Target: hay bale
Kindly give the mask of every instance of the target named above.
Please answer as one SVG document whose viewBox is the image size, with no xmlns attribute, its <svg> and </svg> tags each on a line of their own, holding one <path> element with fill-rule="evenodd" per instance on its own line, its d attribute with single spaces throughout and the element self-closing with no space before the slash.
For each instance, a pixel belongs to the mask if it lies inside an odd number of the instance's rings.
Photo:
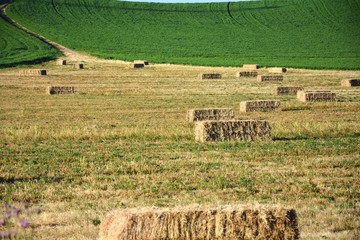
<svg viewBox="0 0 360 240">
<path fill-rule="evenodd" d="M 243 64 L 243 69 L 253 70 L 260 69 L 260 65 L 258 64 Z"/>
<path fill-rule="evenodd" d="M 77 92 L 76 89 L 76 87 L 72 86 L 51 86 L 47 87 L 46 93 L 50 95 L 59 94 L 73 94 Z"/>
<path fill-rule="evenodd" d="M 341 82 L 341 86 L 347 87 L 360 86 L 360 79 L 343 79 Z"/>
<path fill-rule="evenodd" d="M 28 69 L 24 70 L 20 70 L 19 72 L 20 76 L 30 76 L 47 75 L 47 71 L 42 69 Z"/>
<path fill-rule="evenodd" d="M 288 72 L 286 71 L 288 70 L 284 67 L 275 67 L 273 68 L 268 68 L 269 73 L 273 73 L 280 74 Z"/>
<path fill-rule="evenodd" d="M 205 239 L 267 239 L 271 240 L 280 239 L 294 240 L 299 238 L 299 233 L 296 210 L 292 209 L 284 209 L 280 207 L 275 208 L 236 206 L 225 206 L 216 208 L 194 207 L 168 209 L 164 208 L 130 209 L 116 210 L 109 213 L 101 222 L 99 240 L 147 240 L 170 239 L 176 240 Z"/>
<path fill-rule="evenodd" d="M 132 63 L 128 66 L 131 68 L 143 68 L 146 66 L 142 63 Z"/>
<path fill-rule="evenodd" d="M 221 79 L 222 77 L 222 75 L 217 73 L 201 73 L 199 76 L 200 79 Z"/>
<path fill-rule="evenodd" d="M 273 90 L 273 94 L 276 95 L 296 95 L 298 91 L 302 91 L 305 89 L 302 87 L 275 87 Z"/>
<path fill-rule="evenodd" d="M 298 91 L 297 93 L 297 97 L 299 101 L 304 102 L 335 102 L 336 100 L 336 93 L 333 93 L 329 91 Z"/>
<path fill-rule="evenodd" d="M 84 69 L 84 64 L 80 63 L 75 63 L 74 65 L 73 63 L 73 68 L 76 69 Z"/>
<path fill-rule="evenodd" d="M 275 111 L 275 110 L 280 108 L 280 101 L 276 100 L 256 100 L 252 101 L 244 101 L 240 102 L 240 112 L 256 112 L 254 111 L 266 112 Z"/>
<path fill-rule="evenodd" d="M 196 140 L 201 142 L 216 141 L 241 141 L 268 140 L 272 140 L 271 133 L 271 129 L 270 125 L 267 121 L 253 120 L 222 120 L 220 121 L 201 121 L 196 123 L 194 131 Z"/>
<path fill-rule="evenodd" d="M 56 64 L 57 65 L 62 66 L 63 65 L 67 65 L 67 61 L 63 59 L 57 59 Z"/>
<path fill-rule="evenodd" d="M 149 65 L 149 62 L 146 60 L 136 60 L 132 63 L 138 64 L 142 64 L 146 66 L 147 65 Z"/>
<path fill-rule="evenodd" d="M 226 120 L 233 119 L 235 115 L 233 109 L 229 108 L 206 108 L 204 109 L 192 109 L 188 110 L 187 115 L 187 120 L 190 122 L 196 121 L 213 120 Z"/>
<path fill-rule="evenodd" d="M 258 73 L 259 72 L 253 71 L 241 71 L 236 73 L 236 77 L 257 77 Z"/>
<path fill-rule="evenodd" d="M 257 81 L 261 82 L 276 81 L 283 81 L 283 76 L 281 75 L 258 75 L 257 77 Z"/>
</svg>

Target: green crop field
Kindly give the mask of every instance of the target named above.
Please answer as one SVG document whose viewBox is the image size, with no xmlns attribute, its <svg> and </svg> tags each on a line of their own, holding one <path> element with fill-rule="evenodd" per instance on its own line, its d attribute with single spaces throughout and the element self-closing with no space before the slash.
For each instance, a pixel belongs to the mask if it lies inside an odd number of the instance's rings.
<svg viewBox="0 0 360 240">
<path fill-rule="evenodd" d="M 188 4 L 168 4 L 123 2 L 112 0 L 17 0 L 8 9 L 8 14 L 26 27 L 47 37 L 52 40 L 70 48 L 88 53 L 102 58 L 127 60 L 144 59 L 159 63 L 171 63 L 220 66 L 239 66 L 245 63 L 258 63 L 264 66 L 281 66 L 301 68 L 328 69 L 360 69 L 360 46 L 359 42 L 360 30 L 359 20 L 360 0 L 267 0 L 246 2 Z"/>
<path fill-rule="evenodd" d="M 0 18 L 0 67 L 16 66 L 20 64 L 32 64 L 50 60 L 55 58 L 59 56 L 59 52 L 55 49 L 32 36 L 13 26 L 8 23 L 4 19 Z"/>
</svg>

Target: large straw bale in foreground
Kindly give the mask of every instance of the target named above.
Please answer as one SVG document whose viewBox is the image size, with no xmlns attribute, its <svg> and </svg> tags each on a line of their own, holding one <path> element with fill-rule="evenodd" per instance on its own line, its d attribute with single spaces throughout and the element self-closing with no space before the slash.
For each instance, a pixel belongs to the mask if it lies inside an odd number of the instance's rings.
<svg viewBox="0 0 360 240">
<path fill-rule="evenodd" d="M 218 73 L 202 73 L 200 74 L 199 75 L 199 79 L 221 79 L 222 77 L 222 75 Z"/>
<path fill-rule="evenodd" d="M 259 72 L 253 71 L 241 71 L 236 73 L 236 77 L 257 77 L 258 73 Z"/>
<path fill-rule="evenodd" d="M 240 102 L 240 112 L 254 112 L 258 111 L 263 112 L 267 112 L 274 111 L 280 107 L 280 101 L 276 100 L 256 100 L 252 101 L 244 101 Z"/>
<path fill-rule="evenodd" d="M 273 94 L 276 95 L 296 95 L 298 91 L 302 91 L 305 89 L 302 87 L 277 87 L 273 89 Z"/>
<path fill-rule="evenodd" d="M 46 91 L 46 93 L 50 95 L 59 94 L 72 94 L 76 93 L 76 87 L 72 86 L 49 86 Z"/>
<path fill-rule="evenodd" d="M 341 81 L 341 86 L 347 87 L 360 86 L 360 79 L 345 79 Z"/>
<path fill-rule="evenodd" d="M 272 140 L 270 124 L 266 121 L 260 120 L 222 120 L 220 121 L 201 121 L 196 123 L 194 131 L 196 140 L 201 142 L 216 141 L 244 141 L 267 140 Z"/>
<path fill-rule="evenodd" d="M 234 113 L 233 109 L 229 108 L 207 108 L 203 109 L 192 109 L 188 110 L 187 115 L 187 120 L 190 122 L 196 121 L 213 120 L 226 120 L 233 119 L 235 114 Z"/>
<path fill-rule="evenodd" d="M 333 93 L 329 91 L 298 91 L 297 93 L 297 97 L 299 101 L 304 102 L 335 102 L 336 100 L 336 93 Z"/>
<path fill-rule="evenodd" d="M 100 240 L 150 240 L 169 239 L 186 240 L 195 239 L 199 240 L 214 239 L 244 239 L 248 240 L 257 239 L 276 240 L 280 239 L 289 240 L 294 240 L 299 238 L 299 234 L 296 211 L 292 209 L 255 207 L 235 206 L 225 206 L 227 207 L 206 208 L 194 207 L 171 209 L 128 209 L 112 211 L 102 221 L 100 228 Z"/>
<path fill-rule="evenodd" d="M 80 63 L 75 63 L 74 65 L 73 63 L 73 68 L 76 69 L 84 69 L 84 64 Z"/>
<path fill-rule="evenodd" d="M 252 70 L 260 69 L 260 65 L 258 64 L 243 64 L 243 69 Z"/>
<path fill-rule="evenodd" d="M 27 69 L 25 70 L 20 70 L 19 73 L 21 76 L 36 76 L 47 75 L 47 71 L 43 69 Z"/>
<path fill-rule="evenodd" d="M 261 82 L 274 81 L 283 81 L 283 76 L 281 75 L 258 75 L 257 77 L 257 81 Z"/>
<path fill-rule="evenodd" d="M 269 73 L 275 73 L 280 74 L 288 72 L 286 71 L 288 70 L 284 67 L 275 67 L 273 68 L 268 68 Z"/>
</svg>

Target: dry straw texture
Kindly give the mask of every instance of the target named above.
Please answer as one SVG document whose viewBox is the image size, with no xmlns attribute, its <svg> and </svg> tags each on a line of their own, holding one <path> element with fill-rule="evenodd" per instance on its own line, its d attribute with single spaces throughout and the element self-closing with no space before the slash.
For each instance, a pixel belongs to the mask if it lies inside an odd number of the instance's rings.
<svg viewBox="0 0 360 240">
<path fill-rule="evenodd" d="M 201 73 L 199 76 L 200 79 L 221 79 L 222 77 L 222 75 L 217 73 Z"/>
<path fill-rule="evenodd" d="M 268 69 L 269 73 L 278 73 L 280 74 L 288 72 L 286 71 L 288 70 L 284 67 L 277 67 L 273 68 L 270 68 Z"/>
<path fill-rule="evenodd" d="M 216 141 L 244 141 L 267 140 L 272 140 L 270 124 L 266 121 L 258 120 L 223 120 L 221 121 L 201 121 L 196 123 L 194 131 L 196 140 L 201 142 Z"/>
<path fill-rule="evenodd" d="M 117 210 L 109 213 L 102 222 L 100 228 L 100 240 L 147 240 L 170 239 L 186 240 L 195 239 L 201 240 L 212 239 L 275 239 L 282 239 L 291 240 L 299 238 L 299 234 L 296 211 L 292 209 L 255 207 L 235 206 L 226 206 L 228 207 L 207 208 L 193 207 L 173 209 L 133 209 Z"/>
<path fill-rule="evenodd" d="M 144 63 L 134 63 L 136 62 L 130 64 L 130 68 L 144 68 L 145 67 Z"/>
<path fill-rule="evenodd" d="M 360 79 L 345 79 L 341 81 L 341 86 L 347 87 L 360 86 Z"/>
<path fill-rule="evenodd" d="M 136 60 L 132 63 L 137 64 L 149 65 L 149 62 L 146 60 Z"/>
<path fill-rule="evenodd" d="M 273 94 L 276 95 L 296 95 L 298 91 L 302 91 L 305 89 L 302 87 L 277 87 L 273 89 Z"/>
<path fill-rule="evenodd" d="M 241 71 L 236 73 L 236 77 L 257 77 L 258 73 L 255 71 Z"/>
<path fill-rule="evenodd" d="M 260 68 L 260 65 L 258 64 L 244 64 L 243 67 L 243 69 L 250 69 L 255 70 Z"/>
<path fill-rule="evenodd" d="M 46 91 L 46 93 L 50 95 L 59 94 L 71 94 L 76 93 L 76 87 L 72 86 L 49 86 Z"/>
<path fill-rule="evenodd" d="M 229 108 L 219 108 L 211 109 L 213 108 L 208 108 L 206 109 L 192 109 L 188 110 L 187 115 L 187 120 L 190 122 L 196 121 L 213 120 L 228 120 L 233 119 L 235 114 L 234 113 L 233 109 Z"/>
<path fill-rule="evenodd" d="M 84 64 L 80 63 L 75 63 L 73 66 L 74 69 L 83 69 L 84 68 Z"/>
<path fill-rule="evenodd" d="M 21 76 L 41 75 L 47 75 L 47 71 L 42 69 L 28 69 L 26 70 L 20 70 L 19 73 Z"/>
<path fill-rule="evenodd" d="M 283 76 L 281 75 L 258 75 L 257 77 L 257 81 L 261 82 L 272 81 L 283 81 Z"/>
<path fill-rule="evenodd" d="M 63 65 L 67 65 L 67 61 L 63 59 L 59 59 L 56 61 L 56 65 L 60 65 L 59 66 Z"/>
<path fill-rule="evenodd" d="M 335 102 L 336 100 L 336 93 L 333 93 L 329 91 L 298 91 L 297 94 L 298 101 L 299 100 L 303 102 Z"/>
<path fill-rule="evenodd" d="M 280 101 L 276 100 L 257 100 L 253 101 L 244 101 L 240 102 L 240 112 L 254 112 L 258 111 L 263 112 L 267 112 L 274 111 L 280 107 Z"/>
</svg>

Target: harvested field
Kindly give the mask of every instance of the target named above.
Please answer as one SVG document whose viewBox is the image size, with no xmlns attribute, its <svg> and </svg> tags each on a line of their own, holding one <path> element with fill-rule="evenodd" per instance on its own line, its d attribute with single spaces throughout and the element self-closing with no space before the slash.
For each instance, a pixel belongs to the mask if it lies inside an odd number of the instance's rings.
<svg viewBox="0 0 360 240">
<path fill-rule="evenodd" d="M 236 77 L 256 77 L 258 76 L 258 72 L 254 71 L 241 71 L 236 73 Z"/>
<path fill-rule="evenodd" d="M 305 89 L 302 87 L 275 87 L 272 92 L 273 92 L 274 95 L 296 95 L 298 91 L 302 91 Z"/>
<path fill-rule="evenodd" d="M 199 79 L 221 79 L 222 77 L 222 75 L 217 73 L 202 73 L 199 75 Z"/>
<path fill-rule="evenodd" d="M 343 79 L 341 82 L 341 86 L 348 87 L 360 86 L 360 79 Z"/>
<path fill-rule="evenodd" d="M 50 95 L 59 94 L 73 94 L 77 92 L 76 87 L 72 86 L 49 86 L 46 91 L 46 93 Z"/>
<path fill-rule="evenodd" d="M 20 70 L 19 73 L 20 76 L 38 76 L 38 75 L 42 76 L 47 75 L 47 70 L 39 69 L 29 69 L 25 70 Z"/>
<path fill-rule="evenodd" d="M 256 100 L 254 101 L 244 101 L 240 102 L 240 112 L 270 112 L 279 109 L 280 105 L 280 101 L 276 100 Z"/>
<path fill-rule="evenodd" d="M 201 142 L 218 141 L 240 141 L 271 140 L 271 129 L 270 125 L 267 121 L 255 120 L 222 120 L 220 121 L 201 121 L 196 123 L 194 131 L 196 140 Z"/>
<path fill-rule="evenodd" d="M 328 91 L 298 91 L 297 94 L 297 98 L 302 102 L 335 102 L 336 100 L 336 93 L 335 93 Z"/>
<path fill-rule="evenodd" d="M 60 59 L 56 60 L 56 65 L 60 66 L 65 65 L 67 65 L 67 61 L 63 59 Z"/>
<path fill-rule="evenodd" d="M 112 211 L 103 219 L 100 229 L 100 240 L 125 240 L 129 239 L 146 240 L 170 239 L 179 240 L 202 239 L 242 239 L 246 240 L 259 239 L 264 239 L 275 240 L 279 239 L 294 240 L 299 238 L 299 232 L 296 211 L 293 209 L 284 209 L 280 207 L 258 207 L 236 206 L 228 206 L 212 208 L 198 207 L 200 206 L 193 207 L 168 209 L 155 208 L 151 209 L 127 209 Z"/>
<path fill-rule="evenodd" d="M 191 122 L 195 121 L 214 120 L 229 120 L 234 118 L 235 114 L 232 108 L 207 108 L 205 109 L 194 109 L 188 110 L 187 115 L 187 121 Z"/>
<path fill-rule="evenodd" d="M 74 65 L 73 63 L 73 68 L 76 69 L 84 69 L 84 64 L 82 63 L 75 63 Z"/>
<path fill-rule="evenodd" d="M 131 68 L 144 68 L 145 66 L 145 64 L 143 63 L 134 63 L 136 62 L 132 63 L 128 66 Z"/>
<path fill-rule="evenodd" d="M 257 81 L 261 82 L 276 81 L 283 81 L 284 77 L 281 75 L 258 75 L 257 77 Z"/>
<path fill-rule="evenodd" d="M 274 73 L 279 74 L 286 73 L 287 71 L 288 70 L 284 67 L 278 67 L 274 68 L 268 68 L 268 72 L 270 73 Z"/>
<path fill-rule="evenodd" d="M 260 69 L 260 65 L 258 64 L 243 64 L 243 69 L 252 70 Z"/>
</svg>

